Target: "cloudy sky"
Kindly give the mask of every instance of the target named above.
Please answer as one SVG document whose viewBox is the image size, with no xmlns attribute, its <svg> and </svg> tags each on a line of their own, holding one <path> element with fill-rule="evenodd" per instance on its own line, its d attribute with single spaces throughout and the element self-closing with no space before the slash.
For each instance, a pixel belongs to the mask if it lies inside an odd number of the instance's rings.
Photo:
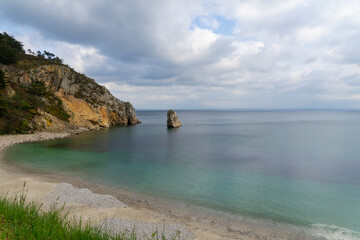
<svg viewBox="0 0 360 240">
<path fill-rule="evenodd" d="M 118 98 L 132 102 L 136 109 L 185 109 L 312 108 L 360 108 L 360 1 L 340 0 L 188 0 L 66 0 L 0 0 L 0 31 L 5 31 L 22 41 L 26 49 L 51 51 L 75 69 L 86 74 L 105 86 Z"/>
</svg>

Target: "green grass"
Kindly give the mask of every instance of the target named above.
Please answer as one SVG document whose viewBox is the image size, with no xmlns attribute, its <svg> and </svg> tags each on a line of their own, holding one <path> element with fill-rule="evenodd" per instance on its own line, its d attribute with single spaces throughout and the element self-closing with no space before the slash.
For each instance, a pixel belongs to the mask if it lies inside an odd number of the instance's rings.
<svg viewBox="0 0 360 240">
<path fill-rule="evenodd" d="M 135 232 L 127 232 L 116 234 L 106 232 L 101 228 L 87 223 L 83 223 L 81 220 L 77 221 L 74 219 L 70 220 L 69 212 L 64 211 L 64 207 L 60 208 L 56 208 L 55 205 L 48 211 L 42 211 L 39 203 L 26 201 L 26 197 L 24 194 L 20 194 L 16 197 L 12 199 L 4 194 L 0 196 L 0 239 L 39 239 L 43 240 L 50 239 L 72 239 L 81 240 L 96 239 L 137 240 Z M 160 239 L 165 240 L 165 237 L 155 232 L 147 239 Z M 180 239 L 180 236 L 175 236 L 171 239 Z"/>
</svg>

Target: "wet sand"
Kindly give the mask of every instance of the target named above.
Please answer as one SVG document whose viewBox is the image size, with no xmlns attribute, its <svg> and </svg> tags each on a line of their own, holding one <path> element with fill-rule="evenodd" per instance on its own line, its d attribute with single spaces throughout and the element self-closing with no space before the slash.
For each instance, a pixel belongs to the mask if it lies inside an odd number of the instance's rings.
<svg viewBox="0 0 360 240">
<path fill-rule="evenodd" d="M 60 205 L 65 202 L 72 215 L 85 221 L 89 221 L 94 224 L 105 225 L 112 230 L 124 230 L 124 227 L 131 228 L 135 227 L 139 234 L 147 234 L 155 229 L 166 227 L 165 232 L 171 233 L 180 230 L 181 239 L 266 239 L 325 239 L 310 235 L 310 231 L 305 228 L 294 226 L 233 215 L 205 208 L 171 199 L 131 192 L 121 189 L 97 183 L 77 177 L 31 169 L 21 166 L 6 162 L 3 158 L 4 148 L 12 144 L 30 141 L 36 141 L 70 136 L 71 134 L 62 135 L 50 134 L 31 135 L 0 136 L 0 192 L 8 192 L 10 197 L 24 190 L 29 200 L 35 200 L 41 202 L 47 208 L 63 195 L 63 200 L 57 203 Z M 77 195 L 74 197 L 65 197 L 68 195 Z M 64 185 L 64 181 L 72 185 Z M 108 201 L 117 203 L 110 205 Z M 109 196 L 102 197 L 96 194 Z"/>
</svg>

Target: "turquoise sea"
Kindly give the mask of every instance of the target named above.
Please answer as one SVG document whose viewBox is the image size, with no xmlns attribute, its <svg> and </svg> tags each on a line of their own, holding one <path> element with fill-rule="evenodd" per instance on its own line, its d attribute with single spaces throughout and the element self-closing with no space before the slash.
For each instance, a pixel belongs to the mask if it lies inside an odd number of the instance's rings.
<svg viewBox="0 0 360 240">
<path fill-rule="evenodd" d="M 137 111 L 138 118 L 144 123 L 135 126 L 111 128 L 107 130 L 85 133 L 65 139 L 43 142 L 17 145 L 10 148 L 5 152 L 5 160 L 33 168 L 70 174 L 136 192 L 154 194 L 233 214 L 315 228 L 339 234 L 345 239 L 360 239 L 360 112 L 356 111 L 176 111 L 183 125 L 180 129 L 166 129 L 166 111 Z"/>
</svg>

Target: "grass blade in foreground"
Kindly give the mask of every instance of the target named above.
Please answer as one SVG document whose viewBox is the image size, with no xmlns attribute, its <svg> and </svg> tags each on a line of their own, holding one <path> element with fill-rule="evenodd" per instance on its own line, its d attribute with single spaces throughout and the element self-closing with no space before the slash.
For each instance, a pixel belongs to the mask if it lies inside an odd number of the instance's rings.
<svg viewBox="0 0 360 240">
<path fill-rule="evenodd" d="M 114 234 L 111 232 L 105 232 L 99 227 L 93 226 L 89 224 L 82 224 L 82 221 L 69 220 L 69 212 L 65 212 L 64 208 L 56 209 L 54 205 L 49 211 L 41 211 L 41 204 L 34 202 L 27 203 L 25 194 L 21 194 L 13 199 L 10 199 L 4 194 L 0 196 L 0 238 L 3 239 L 82 239 L 106 239 L 133 240 L 137 239 L 135 232 Z M 151 239 L 165 239 L 165 236 L 160 236 L 157 232 L 148 238 Z M 175 236 L 171 239 L 180 239 L 180 236 Z"/>
</svg>

